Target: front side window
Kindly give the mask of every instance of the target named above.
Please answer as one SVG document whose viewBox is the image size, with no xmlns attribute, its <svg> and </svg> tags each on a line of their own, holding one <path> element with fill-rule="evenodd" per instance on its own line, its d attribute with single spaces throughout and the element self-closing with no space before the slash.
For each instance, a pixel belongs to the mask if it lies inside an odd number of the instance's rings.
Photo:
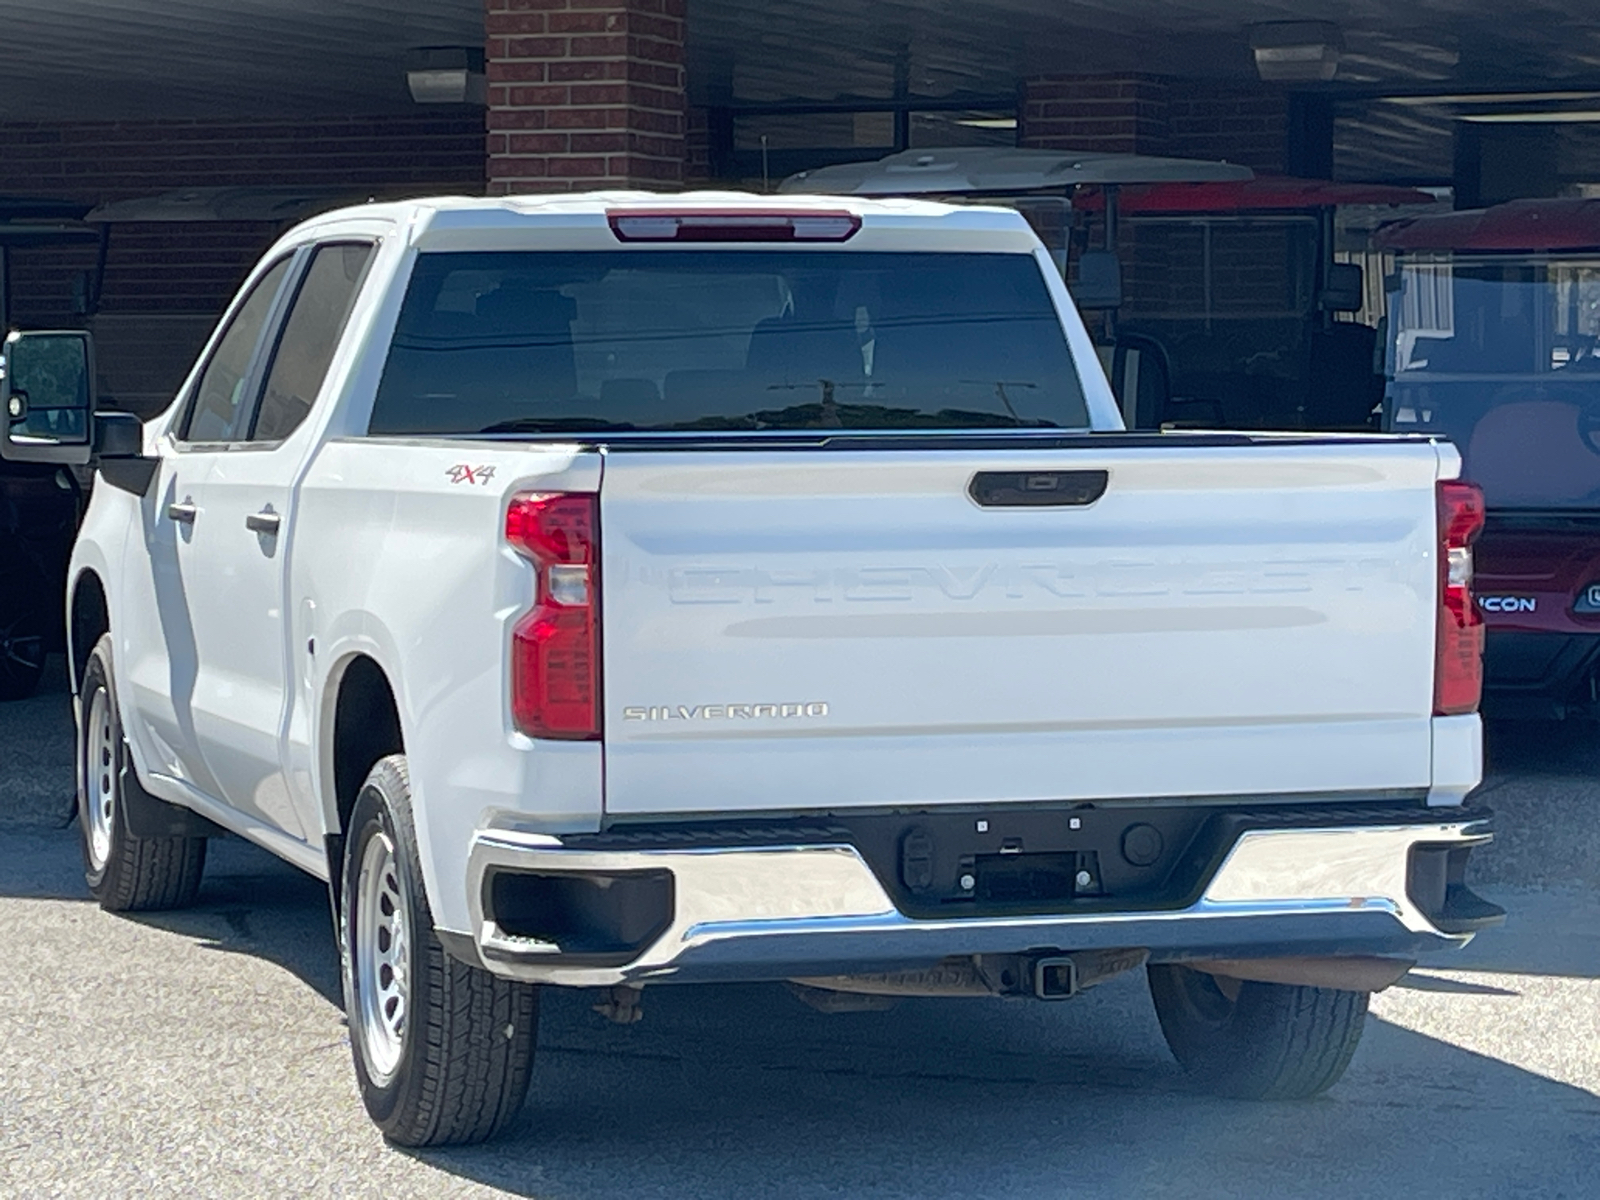
<svg viewBox="0 0 1600 1200">
<path fill-rule="evenodd" d="M 302 279 L 276 347 L 249 439 L 272 442 L 287 437 L 303 422 L 319 392 L 352 309 L 372 253 L 370 244 L 334 244 L 317 247 Z"/>
<path fill-rule="evenodd" d="M 290 259 L 284 258 L 257 281 L 234 314 L 203 371 L 178 436 L 189 442 L 226 442 L 241 438 L 240 422 L 248 410 L 245 394 L 251 367 L 274 302 L 288 272 Z"/>
<path fill-rule="evenodd" d="M 751 431 L 815 429 L 953 429 L 1087 426 L 1086 406 L 1066 338 L 1037 261 L 1029 255 L 676 249 L 654 251 L 435 253 L 418 256 L 370 420 L 372 434 Z"/>
</svg>

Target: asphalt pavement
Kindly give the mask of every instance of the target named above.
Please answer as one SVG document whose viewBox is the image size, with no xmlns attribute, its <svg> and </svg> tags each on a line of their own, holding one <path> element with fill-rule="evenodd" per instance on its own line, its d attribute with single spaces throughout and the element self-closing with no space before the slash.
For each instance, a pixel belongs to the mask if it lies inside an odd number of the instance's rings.
<svg viewBox="0 0 1600 1200">
<path fill-rule="evenodd" d="M 419 1153 L 389 1148 L 366 1121 L 353 1084 L 324 888 L 236 838 L 216 843 L 199 905 L 186 912 L 133 918 L 104 915 L 86 897 L 74 830 L 61 827 L 72 788 L 65 696 L 58 678 L 45 696 L 0 709 L 0 1196 L 363 1196 L 718 1197 L 1305 1196 L 1592 1197 L 1600 1188 L 1600 866 L 1600 731 L 1594 726 L 1492 728 L 1487 798 L 1498 808 L 1501 840 L 1474 865 L 1512 919 L 1456 956 L 1428 961 L 1375 1001 L 1362 1046 L 1345 1080 L 1319 1101 L 1275 1105 L 1222 1101 L 1192 1093 L 1167 1053 L 1139 977 L 1125 977 L 1067 1003 L 908 1000 L 888 1013 L 818 1014 L 778 986 L 649 988 L 642 1023 L 621 1028 L 593 1013 L 594 994 L 547 990 L 534 1092 L 510 1134 L 490 1147 Z"/>
</svg>

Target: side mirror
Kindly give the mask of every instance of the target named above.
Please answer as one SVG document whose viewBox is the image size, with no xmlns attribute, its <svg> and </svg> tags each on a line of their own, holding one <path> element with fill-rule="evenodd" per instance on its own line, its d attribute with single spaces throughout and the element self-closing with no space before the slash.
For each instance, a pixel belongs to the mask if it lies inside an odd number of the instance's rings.
<svg viewBox="0 0 1600 1200">
<path fill-rule="evenodd" d="M 1326 312 L 1356 312 L 1361 310 L 1365 303 L 1365 284 L 1363 268 L 1359 265 L 1350 263 L 1334 263 L 1329 266 L 1326 281 L 1319 300 L 1319 307 Z"/>
<path fill-rule="evenodd" d="M 1092 310 L 1118 309 L 1122 303 L 1122 270 L 1119 257 L 1114 251 L 1092 250 L 1083 252 L 1078 261 L 1077 281 L 1069 290 L 1078 308 Z"/>
<path fill-rule="evenodd" d="M 3 373 L 0 377 L 0 401 L 5 413 L 4 437 L 0 437 L 0 459 L 75 465 L 88 462 L 91 454 L 91 420 L 95 405 L 93 348 L 90 335 L 81 331 L 13 332 L 5 339 Z"/>
<path fill-rule="evenodd" d="M 144 423 L 132 413 L 108 411 L 94 415 L 94 456 L 100 477 L 112 486 L 135 495 L 145 495 L 159 465 L 159 458 L 143 456 Z"/>
</svg>

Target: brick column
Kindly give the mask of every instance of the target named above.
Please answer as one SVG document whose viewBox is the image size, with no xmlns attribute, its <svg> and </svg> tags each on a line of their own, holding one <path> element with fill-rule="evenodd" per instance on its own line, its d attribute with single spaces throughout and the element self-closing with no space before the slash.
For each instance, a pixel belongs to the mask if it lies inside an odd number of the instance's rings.
<svg viewBox="0 0 1600 1200">
<path fill-rule="evenodd" d="M 486 0 L 487 118 L 487 187 L 490 194 L 618 188 L 673 189 L 681 184 L 684 167 L 684 0 Z"/>
<path fill-rule="evenodd" d="M 1077 76 L 1032 78 L 1024 81 L 1019 107 L 1018 145 L 1031 148 L 1080 150 L 1113 153 L 1165 154 L 1168 135 L 1168 81 L 1154 76 Z"/>
<path fill-rule="evenodd" d="M 1283 173 L 1287 165 L 1290 126 L 1288 93 L 1270 86 L 1221 84 L 1212 81 L 1133 76 L 1040 77 L 1024 81 L 1019 109 L 1019 145 L 1038 148 L 1149 154 L 1224 160 L 1245 165 L 1261 173 Z"/>
<path fill-rule="evenodd" d="M 1242 86 L 1206 81 L 1173 81 L 1169 111 L 1169 134 L 1172 154 L 1187 157 L 1224 160 L 1249 167 L 1261 174 L 1281 174 L 1287 170 L 1289 139 L 1289 100 L 1287 92 L 1266 85 Z M 1329 131 L 1331 155 L 1331 124 Z"/>
</svg>

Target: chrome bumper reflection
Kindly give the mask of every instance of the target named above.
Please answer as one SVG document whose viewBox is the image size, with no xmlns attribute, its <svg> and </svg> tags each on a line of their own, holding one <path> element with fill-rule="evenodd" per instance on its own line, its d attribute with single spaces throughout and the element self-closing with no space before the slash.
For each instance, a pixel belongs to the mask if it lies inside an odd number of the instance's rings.
<svg viewBox="0 0 1600 1200">
<path fill-rule="evenodd" d="M 963 954 L 1128 946 L 1156 947 L 1172 958 L 1253 945 L 1262 953 L 1305 953 L 1313 943 L 1328 953 L 1371 952 L 1375 939 L 1394 946 L 1392 953 L 1465 945 L 1471 936 L 1444 933 L 1407 896 L 1409 854 L 1415 845 L 1472 846 L 1491 840 L 1481 820 L 1397 826 L 1247 831 L 1233 846 L 1197 903 L 1179 910 L 914 919 L 900 913 L 862 856 L 849 844 L 661 850 L 581 850 L 565 848 L 558 837 L 507 828 L 480 830 L 474 837 L 467 879 L 477 955 L 495 973 L 535 982 L 591 987 L 654 980 L 757 979 L 869 970 Z M 496 869 L 584 874 L 666 869 L 675 877 L 675 905 L 669 928 L 624 965 L 595 965 L 566 959 L 554 945 L 504 934 L 483 911 L 484 877 Z"/>
</svg>

